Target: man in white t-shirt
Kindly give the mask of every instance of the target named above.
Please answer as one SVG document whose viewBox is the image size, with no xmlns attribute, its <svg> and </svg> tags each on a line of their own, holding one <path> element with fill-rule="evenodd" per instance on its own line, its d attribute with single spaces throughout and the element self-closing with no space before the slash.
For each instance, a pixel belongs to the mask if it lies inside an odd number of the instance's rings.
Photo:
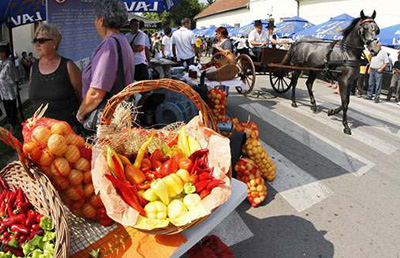
<svg viewBox="0 0 400 258">
<path fill-rule="evenodd" d="M 178 30 L 173 33 L 172 38 L 172 51 L 174 56 L 177 60 L 180 65 L 186 64 L 186 68 L 191 65 L 194 64 L 194 59 L 197 55 L 197 49 L 195 45 L 195 38 L 194 33 L 190 30 L 191 22 L 189 18 L 184 18 L 181 22 L 182 27 Z"/>
<path fill-rule="evenodd" d="M 173 55 L 172 52 L 172 32 L 171 28 L 166 28 L 164 31 L 165 34 L 162 39 L 162 54 L 164 58 L 171 59 Z"/>
<path fill-rule="evenodd" d="M 147 80 L 149 79 L 148 64 L 148 60 L 146 56 L 146 39 L 147 35 L 139 29 L 139 21 L 136 19 L 132 19 L 130 22 L 131 33 L 125 34 L 133 50 L 134 54 L 135 73 L 134 80 L 136 81 Z"/>
<path fill-rule="evenodd" d="M 261 61 L 262 49 L 264 47 L 267 45 L 268 38 L 268 34 L 264 29 L 263 31 L 262 21 L 257 19 L 254 23 L 254 30 L 249 33 L 248 38 L 249 44 L 253 51 L 257 59 L 257 61 Z"/>
<path fill-rule="evenodd" d="M 387 53 L 381 48 L 382 46 L 381 42 L 378 42 L 377 44 L 380 50 L 377 55 L 372 57 L 369 68 L 368 72 L 369 74 L 369 84 L 367 94 L 367 99 L 368 99 L 372 100 L 373 94 L 374 92 L 375 94 L 375 103 L 379 103 L 380 99 L 381 89 L 383 76 L 383 72 L 384 72 L 389 63 L 389 61 Z"/>
</svg>

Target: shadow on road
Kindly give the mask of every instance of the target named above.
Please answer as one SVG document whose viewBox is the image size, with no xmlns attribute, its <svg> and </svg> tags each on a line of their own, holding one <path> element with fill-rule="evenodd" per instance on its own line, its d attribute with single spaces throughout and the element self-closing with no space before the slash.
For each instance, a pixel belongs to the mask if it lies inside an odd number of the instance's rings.
<svg viewBox="0 0 400 258">
<path fill-rule="evenodd" d="M 255 236 L 232 247 L 235 253 L 235 257 L 245 258 L 249 257 L 256 258 L 264 258 L 275 257 L 284 258 L 307 257 L 320 257 L 329 258 L 334 256 L 334 245 L 325 238 L 326 230 L 319 230 L 309 221 L 300 217 L 291 215 L 289 216 L 277 216 L 264 219 L 259 219 L 247 213 L 239 208 L 238 211 L 240 215 Z"/>
</svg>

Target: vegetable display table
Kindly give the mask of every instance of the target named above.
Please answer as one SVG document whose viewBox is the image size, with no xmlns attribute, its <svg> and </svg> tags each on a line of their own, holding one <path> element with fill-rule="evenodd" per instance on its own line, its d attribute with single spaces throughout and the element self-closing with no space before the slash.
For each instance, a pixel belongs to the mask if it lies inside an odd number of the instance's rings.
<svg viewBox="0 0 400 258">
<path fill-rule="evenodd" d="M 217 226 L 232 212 L 233 212 L 247 196 L 247 186 L 242 182 L 233 178 L 232 179 L 232 192 L 231 197 L 228 201 L 223 204 L 214 212 L 203 222 L 188 229 L 182 232 L 182 234 L 187 240 L 187 242 L 181 245 L 175 252 L 171 257 L 176 258 L 180 257 L 184 254 Z"/>
</svg>

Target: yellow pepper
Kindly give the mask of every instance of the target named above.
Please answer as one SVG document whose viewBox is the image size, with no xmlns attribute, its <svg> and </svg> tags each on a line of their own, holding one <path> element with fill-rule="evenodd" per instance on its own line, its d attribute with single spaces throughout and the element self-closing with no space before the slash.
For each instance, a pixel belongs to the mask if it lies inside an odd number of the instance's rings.
<svg viewBox="0 0 400 258">
<path fill-rule="evenodd" d="M 163 178 L 162 180 L 166 186 L 168 193 L 168 194 L 170 198 L 174 197 L 179 194 L 183 191 L 183 187 L 184 183 L 180 178 L 179 176 L 174 173 Z"/>
<path fill-rule="evenodd" d="M 145 141 L 139 149 L 138 153 L 137 155 L 133 166 L 139 169 L 140 169 L 142 161 L 143 161 L 144 156 L 147 151 L 148 147 L 153 139 L 154 137 L 154 135 L 152 135 L 149 139 Z"/>
<path fill-rule="evenodd" d="M 169 196 L 167 188 L 163 180 L 161 179 L 157 179 L 151 183 L 151 188 L 155 194 L 164 204 L 168 205 L 170 200 L 169 201 Z"/>
<path fill-rule="evenodd" d="M 161 219 L 159 220 L 166 219 L 167 217 L 167 206 L 163 203 L 160 201 L 155 201 L 147 204 L 144 208 L 144 210 L 146 211 L 146 215 L 148 218 L 157 219 Z"/>
</svg>

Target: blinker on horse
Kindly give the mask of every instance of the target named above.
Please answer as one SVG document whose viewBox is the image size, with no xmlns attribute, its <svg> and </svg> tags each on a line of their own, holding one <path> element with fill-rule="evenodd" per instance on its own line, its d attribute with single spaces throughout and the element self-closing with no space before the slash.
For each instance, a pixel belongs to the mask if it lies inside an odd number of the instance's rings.
<svg viewBox="0 0 400 258">
<path fill-rule="evenodd" d="M 347 112 L 350 99 L 350 90 L 356 79 L 359 72 L 359 67 L 361 63 L 361 58 L 365 45 L 373 55 L 377 55 L 379 51 L 376 38 L 379 33 L 379 28 L 375 21 L 376 14 L 375 10 L 371 16 L 366 16 L 362 10 L 359 18 L 354 19 L 350 25 L 342 31 L 343 39 L 339 41 L 328 41 L 317 39 L 302 39 L 294 43 L 283 60 L 281 64 L 302 67 L 312 67 L 323 68 L 323 74 L 330 79 L 338 81 L 340 90 L 341 106 L 337 108 L 328 111 L 328 116 L 337 114 L 343 110 L 343 119 L 344 133 L 351 135 L 351 131 L 347 121 Z M 310 71 L 306 84 L 311 102 L 311 110 L 315 113 L 317 110 L 316 102 L 311 88 L 317 76 L 317 72 Z M 292 94 L 291 98 L 293 107 L 297 107 L 295 93 L 296 87 L 301 70 L 295 70 L 291 80 Z"/>
</svg>

